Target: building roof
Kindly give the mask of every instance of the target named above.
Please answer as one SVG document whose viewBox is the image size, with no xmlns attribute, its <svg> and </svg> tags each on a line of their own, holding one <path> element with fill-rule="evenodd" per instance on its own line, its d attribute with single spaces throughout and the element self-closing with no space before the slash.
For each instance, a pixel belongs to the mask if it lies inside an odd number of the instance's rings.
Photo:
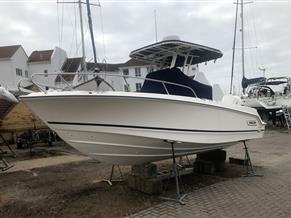
<svg viewBox="0 0 291 218">
<path fill-rule="evenodd" d="M 118 71 L 120 67 L 126 68 L 127 67 L 144 66 L 149 65 L 148 63 L 141 61 L 133 59 L 131 59 L 124 63 L 111 64 L 109 63 L 97 63 L 97 67 L 100 68 L 101 68 L 102 71 Z M 95 67 L 95 63 L 87 63 L 87 67 L 88 71 L 92 71 Z"/>
<path fill-rule="evenodd" d="M 64 72 L 77 72 L 79 68 L 80 67 L 82 62 L 82 58 L 80 57 L 76 57 L 78 58 L 67 58 L 67 59 L 63 65 L 61 70 Z"/>
<path fill-rule="evenodd" d="M 89 63 L 91 62 L 87 63 L 87 70 L 89 71 L 93 71 L 95 67 L 100 68 L 101 68 L 101 71 L 118 71 L 119 67 L 123 64 L 113 64 L 101 63 L 97 63 L 97 67 L 95 64 L 96 63 Z"/>
<path fill-rule="evenodd" d="M 28 62 L 37 62 L 50 61 L 54 50 L 45 50 L 37 51 L 37 50 L 32 52 L 28 59 Z"/>
<path fill-rule="evenodd" d="M 128 67 L 141 66 L 145 66 L 150 64 L 139 60 L 133 59 L 129 59 L 128 61 L 123 64 L 120 65 L 120 67 Z"/>
<path fill-rule="evenodd" d="M 11 58 L 15 53 L 21 46 L 22 45 L 14 45 L 10 46 L 4 46 L 0 47 L 0 58 Z"/>
<path fill-rule="evenodd" d="M 70 82 L 74 80 L 75 76 L 76 75 L 71 73 L 75 73 L 79 70 L 82 62 L 82 58 L 80 57 L 76 57 L 78 58 L 67 58 L 67 59 L 63 65 L 61 69 L 64 74 L 60 75 L 57 76 L 55 80 L 56 83 L 59 83 L 63 81 L 64 80 L 68 82 Z M 65 73 L 70 73 L 66 75 Z"/>
<path fill-rule="evenodd" d="M 75 74 L 67 74 L 67 76 L 64 72 L 64 74 L 60 75 L 57 76 L 55 80 L 55 83 L 62 83 L 64 81 L 68 82 L 72 82 L 74 80 L 75 76 Z"/>
</svg>

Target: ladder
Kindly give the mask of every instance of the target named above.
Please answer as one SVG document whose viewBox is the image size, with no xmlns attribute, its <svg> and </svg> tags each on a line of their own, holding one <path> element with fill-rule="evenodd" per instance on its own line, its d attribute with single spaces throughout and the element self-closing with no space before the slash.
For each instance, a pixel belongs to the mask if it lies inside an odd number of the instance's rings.
<svg viewBox="0 0 291 218">
<path fill-rule="evenodd" d="M 291 129 L 291 119 L 289 111 L 287 106 L 282 106 L 282 110 L 285 120 L 288 130 L 289 132 Z"/>
</svg>

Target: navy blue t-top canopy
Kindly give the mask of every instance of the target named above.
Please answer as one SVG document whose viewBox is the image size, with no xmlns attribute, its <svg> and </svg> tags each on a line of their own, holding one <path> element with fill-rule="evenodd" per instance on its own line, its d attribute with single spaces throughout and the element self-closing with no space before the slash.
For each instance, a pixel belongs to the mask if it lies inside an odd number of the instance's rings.
<svg viewBox="0 0 291 218">
<path fill-rule="evenodd" d="M 192 79 L 183 73 L 180 69 L 176 68 L 170 69 L 165 69 L 149 73 L 146 78 L 165 81 L 174 83 L 189 87 L 194 91 L 198 98 L 207 99 L 212 100 L 212 87 L 198 82 Z M 149 93 L 168 94 L 161 82 L 151 81 L 146 79 L 141 89 L 141 92 Z M 169 94 L 174 95 L 187 96 L 192 97 L 196 97 L 190 89 L 183 87 L 171 84 L 165 84 Z"/>
</svg>

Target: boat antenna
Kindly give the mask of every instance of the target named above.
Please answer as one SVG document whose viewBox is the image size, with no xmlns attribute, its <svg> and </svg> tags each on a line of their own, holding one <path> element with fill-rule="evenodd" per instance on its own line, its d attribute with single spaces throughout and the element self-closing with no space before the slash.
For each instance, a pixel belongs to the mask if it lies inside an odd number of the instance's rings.
<svg viewBox="0 0 291 218">
<path fill-rule="evenodd" d="M 235 54 L 236 44 L 236 40 L 237 24 L 238 10 L 239 0 L 237 0 L 236 5 L 235 21 L 234 30 L 234 35 L 233 44 L 232 51 L 233 49 L 232 56 L 232 60 L 231 77 L 230 90 L 230 94 L 232 94 L 233 90 L 233 85 L 234 69 L 234 62 Z"/>
<path fill-rule="evenodd" d="M 263 72 L 263 77 L 265 77 L 265 74 L 266 68 L 262 67 L 258 67 L 259 70 Z"/>
<path fill-rule="evenodd" d="M 86 0 L 87 12 L 88 17 L 88 21 L 90 33 L 92 45 L 93 52 L 94 56 L 94 61 L 96 67 L 97 64 L 97 57 L 95 44 L 94 37 L 93 29 L 92 24 L 91 10 L 90 7 L 90 0 Z M 101 6 L 100 3 L 96 6 Z"/>
<path fill-rule="evenodd" d="M 155 39 L 157 43 L 158 41 L 157 28 L 157 21 L 156 10 L 154 10 L 154 14 L 155 28 Z"/>
</svg>

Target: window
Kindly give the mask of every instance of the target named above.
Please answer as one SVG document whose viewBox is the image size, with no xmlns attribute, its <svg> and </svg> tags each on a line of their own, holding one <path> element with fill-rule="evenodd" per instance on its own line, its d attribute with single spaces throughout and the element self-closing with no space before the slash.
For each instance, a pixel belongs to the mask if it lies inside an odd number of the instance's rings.
<svg viewBox="0 0 291 218">
<path fill-rule="evenodd" d="M 45 77 L 48 77 L 48 70 L 44 70 Z"/>
<path fill-rule="evenodd" d="M 22 69 L 16 68 L 16 75 L 18 76 L 22 76 Z"/>
<path fill-rule="evenodd" d="M 125 76 L 129 76 L 129 69 L 123 69 L 123 75 Z"/>
<path fill-rule="evenodd" d="M 137 77 L 141 77 L 141 69 L 139 68 L 135 68 L 135 76 Z"/>
<path fill-rule="evenodd" d="M 124 86 L 124 90 L 125 92 L 129 92 L 130 90 L 129 84 L 125 84 Z"/>
<path fill-rule="evenodd" d="M 28 78 L 28 72 L 29 71 L 25 70 L 25 77 Z"/>
<path fill-rule="evenodd" d="M 153 66 L 149 66 L 145 69 L 147 69 L 147 73 L 153 72 L 154 71 L 154 67 Z"/>
<path fill-rule="evenodd" d="M 138 93 L 141 89 L 142 85 L 141 83 L 136 83 L 136 90 Z"/>
</svg>

